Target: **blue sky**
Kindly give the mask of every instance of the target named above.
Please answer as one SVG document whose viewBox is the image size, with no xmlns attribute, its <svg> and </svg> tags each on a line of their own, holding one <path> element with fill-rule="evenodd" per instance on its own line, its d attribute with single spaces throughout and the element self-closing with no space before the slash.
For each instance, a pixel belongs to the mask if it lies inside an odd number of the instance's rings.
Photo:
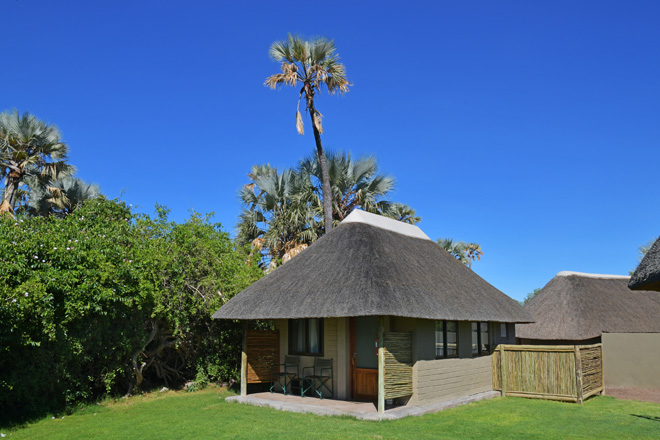
<svg viewBox="0 0 660 440">
<path fill-rule="evenodd" d="M 149 213 L 157 202 L 170 207 L 175 220 L 184 220 L 191 208 L 203 213 L 215 211 L 215 219 L 232 232 L 240 209 L 237 192 L 253 164 L 269 163 L 279 168 L 291 167 L 314 150 L 313 135 L 298 136 L 295 129 L 296 90 L 289 88 L 273 91 L 263 86 L 265 78 L 280 68 L 268 58 L 268 46 L 291 32 L 307 37 L 322 35 L 334 39 L 353 86 L 346 96 L 319 95 L 316 102 L 324 117 L 324 147 L 349 151 L 355 156 L 376 155 L 382 171 L 397 178 L 397 188 L 391 199 L 411 205 L 423 219 L 419 226 L 433 239 L 447 237 L 481 243 L 485 255 L 473 270 L 516 300 L 546 283 L 560 270 L 627 275 L 637 264 L 637 248 L 659 234 L 660 209 L 657 172 L 660 135 L 660 2 L 567 1 L 363 2 L 341 4 L 286 2 L 117 1 L 113 2 L 2 0 L 3 34 L 0 110 L 28 111 L 58 126 L 70 148 L 70 159 L 83 179 L 99 184 L 106 195 L 123 199 Z"/>
</svg>

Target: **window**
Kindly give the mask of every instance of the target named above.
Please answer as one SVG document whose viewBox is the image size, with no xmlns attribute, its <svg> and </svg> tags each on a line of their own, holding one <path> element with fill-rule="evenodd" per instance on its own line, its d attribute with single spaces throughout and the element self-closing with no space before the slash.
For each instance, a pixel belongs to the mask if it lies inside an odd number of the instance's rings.
<svg viewBox="0 0 660 440">
<path fill-rule="evenodd" d="M 323 320 L 319 318 L 311 319 L 290 319 L 288 331 L 289 333 L 289 354 L 296 355 L 323 356 Z"/>
<path fill-rule="evenodd" d="M 472 322 L 472 355 L 475 356 L 487 355 L 490 354 L 489 333 L 489 327 L 487 322 Z"/>
<path fill-rule="evenodd" d="M 501 323 L 500 326 L 500 337 L 504 339 L 506 339 L 508 338 L 507 329 L 507 324 L 505 323 Z"/>
<path fill-rule="evenodd" d="M 458 357 L 458 323 L 455 321 L 436 321 L 435 326 L 435 336 L 436 348 L 435 355 L 436 359 L 443 358 L 449 358 Z"/>
</svg>

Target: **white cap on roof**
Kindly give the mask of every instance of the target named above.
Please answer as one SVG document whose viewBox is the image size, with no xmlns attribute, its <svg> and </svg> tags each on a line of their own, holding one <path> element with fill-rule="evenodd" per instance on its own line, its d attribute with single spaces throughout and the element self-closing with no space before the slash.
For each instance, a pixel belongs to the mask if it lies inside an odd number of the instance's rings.
<svg viewBox="0 0 660 440">
<path fill-rule="evenodd" d="M 411 237 L 429 240 L 431 239 L 417 226 L 406 223 L 379 215 L 355 209 L 339 224 L 352 223 L 363 223 Z"/>
<path fill-rule="evenodd" d="M 589 278 L 612 279 L 628 279 L 631 277 L 629 276 L 622 275 L 600 274 L 584 273 L 580 272 L 568 271 L 562 271 L 558 273 L 557 272 L 557 276 L 579 276 Z"/>
</svg>

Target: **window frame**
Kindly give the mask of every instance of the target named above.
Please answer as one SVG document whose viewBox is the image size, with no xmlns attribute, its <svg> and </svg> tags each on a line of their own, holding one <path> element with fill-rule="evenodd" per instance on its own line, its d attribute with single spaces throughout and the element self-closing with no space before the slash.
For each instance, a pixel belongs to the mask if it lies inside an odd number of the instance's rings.
<svg viewBox="0 0 660 440">
<path fill-rule="evenodd" d="M 491 354 L 490 331 L 490 327 L 489 322 L 477 321 L 471 321 L 471 347 L 472 357 L 487 356 Z M 488 341 L 484 344 L 482 344 L 482 338 L 483 327 L 485 324 L 485 332 L 487 335 Z M 477 345 L 477 353 L 474 352 L 474 345 L 475 325 L 476 323 Z M 481 345 L 487 346 L 485 351 L 481 349 Z"/>
<path fill-rule="evenodd" d="M 458 321 L 446 320 L 436 320 L 434 333 L 435 343 L 434 350 L 435 348 L 435 359 L 442 359 L 459 358 L 459 325 Z M 456 347 L 454 355 L 449 355 L 448 352 L 447 323 L 454 323 L 456 331 L 451 333 L 456 333 Z M 438 323 L 442 323 L 443 329 L 443 349 L 444 355 L 440 357 L 437 353 L 437 346 L 438 342 L 437 338 L 438 332 Z"/>
<path fill-rule="evenodd" d="M 299 319 L 289 319 L 287 323 L 288 327 L 288 355 L 322 357 L 324 353 L 324 318 L 301 318 Z M 292 347 L 295 347 L 294 340 L 294 332 L 291 331 L 292 321 L 299 321 L 304 323 L 305 329 L 304 333 L 305 341 L 305 351 L 301 352 L 294 351 Z M 313 353 L 310 351 L 309 322 L 313 319 L 319 320 L 319 353 Z"/>
</svg>

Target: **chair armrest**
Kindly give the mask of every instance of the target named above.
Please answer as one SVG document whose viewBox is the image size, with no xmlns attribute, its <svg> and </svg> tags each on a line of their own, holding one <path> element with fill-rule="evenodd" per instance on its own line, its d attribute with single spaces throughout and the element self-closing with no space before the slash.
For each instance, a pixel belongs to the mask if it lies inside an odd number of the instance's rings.
<svg viewBox="0 0 660 440">
<path fill-rule="evenodd" d="M 331 367 L 320 368 L 320 375 L 323 376 L 324 371 L 328 371 L 330 372 L 329 376 L 333 376 L 333 368 Z"/>
<path fill-rule="evenodd" d="M 302 372 L 302 376 L 305 377 L 307 376 L 307 373 L 306 375 L 305 370 L 312 370 L 312 375 L 313 375 L 315 371 L 313 366 L 309 366 L 307 367 L 303 367 Z"/>
</svg>

